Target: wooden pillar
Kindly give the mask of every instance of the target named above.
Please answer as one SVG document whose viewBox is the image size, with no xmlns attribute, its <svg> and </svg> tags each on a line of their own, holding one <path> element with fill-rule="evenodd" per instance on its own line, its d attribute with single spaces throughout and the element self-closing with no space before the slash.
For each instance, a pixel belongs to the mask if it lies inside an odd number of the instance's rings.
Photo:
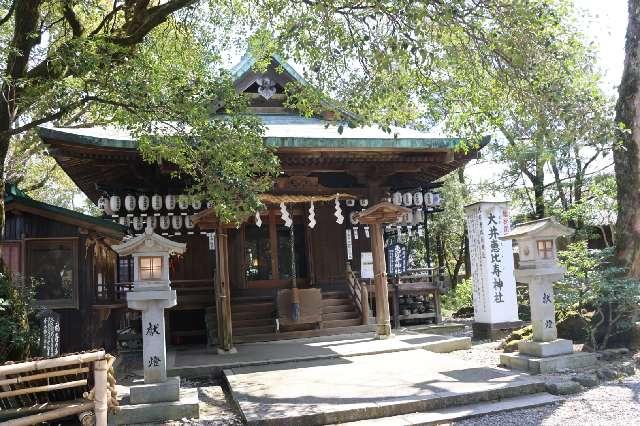
<svg viewBox="0 0 640 426">
<path fill-rule="evenodd" d="M 232 323 L 230 299 L 230 289 L 228 247 L 228 231 L 222 227 L 218 227 L 216 233 L 216 270 L 215 289 L 218 336 L 218 345 L 219 351 L 226 352 L 233 351 Z"/>
<path fill-rule="evenodd" d="M 371 223 L 371 236 L 374 276 L 376 307 L 377 337 L 382 338 L 391 337 L 390 312 L 389 305 L 388 288 L 385 257 L 382 225 L 379 223 Z"/>
</svg>

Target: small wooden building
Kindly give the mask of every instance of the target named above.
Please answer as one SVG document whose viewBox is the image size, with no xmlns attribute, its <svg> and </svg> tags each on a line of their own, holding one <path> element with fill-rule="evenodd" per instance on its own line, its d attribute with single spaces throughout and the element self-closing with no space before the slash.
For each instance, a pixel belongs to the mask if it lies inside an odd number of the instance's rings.
<svg viewBox="0 0 640 426">
<path fill-rule="evenodd" d="M 4 262 L 12 273 L 34 278 L 39 282 L 36 291 L 36 301 L 39 307 L 59 313 L 59 329 L 58 352 L 72 352 L 101 346 L 110 351 L 115 345 L 115 331 L 118 325 L 117 309 L 126 305 L 114 302 L 116 298 L 115 290 L 117 257 L 109 245 L 121 240 L 127 230 L 119 224 L 34 200 L 14 186 L 7 186 L 5 198 L 6 219 L 4 239 L 0 240 L 0 253 Z"/>
<path fill-rule="evenodd" d="M 308 118 L 286 108 L 285 86 L 291 82 L 306 83 L 288 64 L 275 57 L 265 73 L 256 73 L 252 68 L 256 60 L 246 54 L 232 71 L 237 89 L 251 99 L 251 111 L 262 120 L 266 129 L 265 142 L 276 150 L 283 172 L 263 199 L 266 208 L 237 227 L 218 223 L 206 210 L 206 201 L 176 205 L 175 195 L 183 194 L 186 185 L 164 168 L 144 162 L 137 149 L 137 142 L 127 133 L 113 128 L 40 128 L 40 135 L 59 164 L 91 200 L 114 205 L 107 216 L 130 226 L 130 233 L 142 233 L 141 223 L 152 219 L 158 232 L 187 244 L 187 252 L 171 264 L 171 281 L 178 294 L 178 305 L 169 311 L 167 324 L 170 343 L 215 342 L 222 327 L 233 331 L 233 340 L 237 342 L 370 329 L 366 323 L 369 310 L 374 304 L 362 299 L 359 279 L 361 254 L 371 252 L 369 227 L 352 220 L 356 213 L 388 196 L 390 191 L 420 189 L 464 164 L 476 155 L 476 150 L 459 151 L 460 139 L 434 136 L 410 129 L 395 128 L 389 133 L 375 127 L 350 128 L 335 121 L 331 112 Z M 289 231 L 281 217 L 280 203 L 285 203 L 294 227 L 296 288 L 320 291 L 320 297 L 310 295 L 308 300 L 315 300 L 318 321 L 310 327 L 278 328 L 278 293 L 291 287 L 293 274 Z M 119 279 L 123 282 L 132 280 L 130 259 L 119 259 Z M 316 227 L 309 227 L 312 200 Z M 345 220 L 339 221 L 338 206 Z"/>
</svg>

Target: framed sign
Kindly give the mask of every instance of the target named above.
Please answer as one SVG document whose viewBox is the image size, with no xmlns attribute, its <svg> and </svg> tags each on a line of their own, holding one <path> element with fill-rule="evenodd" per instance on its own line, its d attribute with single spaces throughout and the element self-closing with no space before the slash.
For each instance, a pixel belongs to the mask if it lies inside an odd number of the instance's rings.
<svg viewBox="0 0 640 426">
<path fill-rule="evenodd" d="M 393 275 L 397 275 L 401 274 L 407 270 L 408 266 L 408 254 L 407 245 L 399 243 L 395 243 L 388 246 L 387 251 L 387 266 L 388 274 Z"/>
<path fill-rule="evenodd" d="M 373 259 L 372 252 L 361 252 L 361 278 L 365 278 L 372 279 L 374 278 L 373 263 Z"/>
</svg>

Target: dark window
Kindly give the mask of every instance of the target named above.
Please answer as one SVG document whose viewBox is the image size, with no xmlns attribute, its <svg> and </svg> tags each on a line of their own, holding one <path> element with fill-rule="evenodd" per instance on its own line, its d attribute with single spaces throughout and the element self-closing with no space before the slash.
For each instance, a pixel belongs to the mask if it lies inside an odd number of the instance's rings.
<svg viewBox="0 0 640 426">
<path fill-rule="evenodd" d="M 34 278 L 40 282 L 36 288 L 36 299 L 44 306 L 51 308 L 77 308 L 77 240 L 30 240 L 27 244 L 27 256 L 28 262 L 27 271 L 29 276 Z"/>
<path fill-rule="evenodd" d="M 123 283 L 133 282 L 133 265 L 131 256 L 127 256 L 125 257 L 119 257 L 118 264 L 118 282 Z"/>
<path fill-rule="evenodd" d="M 264 224 L 259 228 L 256 226 L 248 226 L 245 231 L 245 236 L 246 242 L 245 246 L 247 266 L 246 273 L 247 280 L 264 280 L 273 279 L 271 267 L 271 258 L 269 234 L 269 228 L 268 224 Z"/>
<path fill-rule="evenodd" d="M 278 247 L 278 259 L 280 279 L 289 279 L 292 277 L 291 256 L 290 229 L 282 225 L 277 225 Z M 295 252 L 296 278 L 307 278 L 307 263 L 305 245 L 305 225 L 301 224 L 294 224 L 294 248 Z"/>
</svg>

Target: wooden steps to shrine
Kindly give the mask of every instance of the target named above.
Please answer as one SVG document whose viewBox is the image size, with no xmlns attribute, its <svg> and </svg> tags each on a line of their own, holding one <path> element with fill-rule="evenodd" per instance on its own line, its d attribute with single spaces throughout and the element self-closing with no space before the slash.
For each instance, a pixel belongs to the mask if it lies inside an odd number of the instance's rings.
<svg viewBox="0 0 640 426">
<path fill-rule="evenodd" d="M 291 331 L 276 331 L 276 321 L 277 313 L 273 297 L 265 296 L 250 297 L 252 296 L 233 297 L 231 303 L 233 331 L 233 339 L 235 343 L 244 343 L 279 340 L 364 332 L 373 330 L 372 326 L 362 326 L 361 316 L 355 307 L 348 291 L 331 290 L 322 292 L 322 322 L 319 328 Z M 207 328 L 209 345 L 216 340 L 217 328 L 217 320 L 214 307 L 207 310 Z"/>
</svg>

